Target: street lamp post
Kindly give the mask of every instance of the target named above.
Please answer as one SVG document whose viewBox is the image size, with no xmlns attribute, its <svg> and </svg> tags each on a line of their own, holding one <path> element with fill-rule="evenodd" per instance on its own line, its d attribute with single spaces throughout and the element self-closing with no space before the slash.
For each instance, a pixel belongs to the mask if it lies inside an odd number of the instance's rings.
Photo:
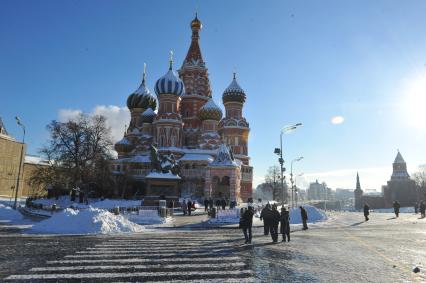
<svg viewBox="0 0 426 283">
<path fill-rule="evenodd" d="M 283 167 L 284 163 L 282 145 L 282 137 L 284 133 L 290 132 L 294 130 L 298 127 L 302 125 L 302 123 L 298 123 L 293 125 L 283 127 L 280 132 L 280 148 L 275 148 L 274 153 L 280 156 L 278 160 L 280 165 L 280 170 L 281 174 L 280 178 L 281 182 L 282 198 L 282 203 L 284 206 L 284 204 L 287 200 L 287 193 L 284 189 L 284 176 L 285 168 Z"/>
<path fill-rule="evenodd" d="M 22 166 L 23 154 L 25 142 L 25 136 L 26 130 L 25 132 L 25 127 L 22 123 L 19 117 L 16 116 L 15 119 L 17 123 L 23 130 L 22 147 L 21 145 L 20 161 L 18 171 L 17 181 L 16 186 L 15 192 L 14 209 L 18 208 L 17 207 L 17 201 L 19 188 L 21 172 Z"/>
<path fill-rule="evenodd" d="M 297 208 L 298 204 L 298 191 L 297 189 L 296 176 L 294 181 L 295 183 L 295 197 L 296 205 L 295 205 Z M 303 173 L 298 174 L 297 177 L 299 177 L 303 175 L 305 173 L 301 172 Z"/>
<path fill-rule="evenodd" d="M 294 159 L 291 161 L 291 170 L 290 177 L 291 183 L 292 203 L 292 207 L 294 207 L 294 183 L 295 183 L 293 179 L 293 163 L 296 162 L 300 161 L 304 158 L 302 155 L 301 157 Z"/>
</svg>

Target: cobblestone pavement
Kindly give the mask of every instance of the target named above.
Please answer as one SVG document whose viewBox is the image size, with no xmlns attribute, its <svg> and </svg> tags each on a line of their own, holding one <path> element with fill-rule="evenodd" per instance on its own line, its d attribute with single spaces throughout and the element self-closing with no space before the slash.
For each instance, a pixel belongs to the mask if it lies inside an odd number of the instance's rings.
<svg viewBox="0 0 426 283">
<path fill-rule="evenodd" d="M 298 226 L 292 227 L 292 242 L 273 244 L 268 236 L 262 236 L 263 228 L 254 229 L 253 245 L 243 245 L 242 232 L 237 229 L 222 229 L 200 230 L 157 229 L 138 234 L 109 236 L 56 236 L 20 235 L 18 230 L 0 228 L 0 243 L 2 251 L 0 258 L 0 278 L 6 282 L 168 282 L 222 282 L 426 282 L 425 262 L 426 220 L 420 220 L 414 215 L 402 215 L 396 220 L 389 214 L 372 214 L 370 222 L 362 222 L 362 215 L 355 213 L 335 213 L 326 224 L 312 225 L 308 231 L 301 231 Z M 420 268 L 420 272 L 415 274 L 412 270 L 416 266 Z"/>
</svg>

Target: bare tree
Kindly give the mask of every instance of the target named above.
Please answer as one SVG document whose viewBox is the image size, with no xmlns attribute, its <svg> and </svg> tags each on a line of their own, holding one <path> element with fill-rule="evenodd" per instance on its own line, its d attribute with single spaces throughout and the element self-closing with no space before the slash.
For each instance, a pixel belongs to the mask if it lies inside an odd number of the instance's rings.
<svg viewBox="0 0 426 283">
<path fill-rule="evenodd" d="M 272 187 L 273 195 L 273 199 L 277 201 L 280 197 L 281 188 L 280 185 L 280 180 L 281 176 L 280 169 L 277 165 L 274 165 L 269 167 L 266 175 L 265 176 L 265 183 Z"/>
<path fill-rule="evenodd" d="M 106 125 L 106 119 L 102 115 L 90 116 L 86 114 L 81 114 L 74 119 L 64 122 L 52 121 L 47 127 L 50 133 L 50 139 L 48 145 L 41 150 L 42 154 L 47 157 L 52 166 L 44 172 L 40 170 L 33 175 L 41 173 L 45 176 L 45 181 L 55 182 L 58 178 L 58 174 L 62 176 L 61 178 L 69 179 L 73 187 L 85 188 L 85 197 L 87 197 L 87 189 L 95 187 L 104 192 L 106 186 L 112 184 L 108 160 L 111 159 L 112 142 L 110 135 L 110 129 Z M 38 178 L 34 176 L 34 181 Z"/>
<path fill-rule="evenodd" d="M 426 166 L 425 168 L 424 166 L 419 168 L 419 171 L 418 171 L 413 174 L 412 173 L 412 177 L 418 186 L 422 189 L 426 189 Z"/>
</svg>

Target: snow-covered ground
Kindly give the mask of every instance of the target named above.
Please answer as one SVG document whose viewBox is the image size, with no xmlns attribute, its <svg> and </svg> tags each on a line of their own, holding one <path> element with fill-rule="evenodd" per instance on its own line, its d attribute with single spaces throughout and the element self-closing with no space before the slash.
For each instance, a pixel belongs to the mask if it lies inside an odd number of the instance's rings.
<svg viewBox="0 0 426 283">
<path fill-rule="evenodd" d="M 15 224 L 26 224 L 31 223 L 31 221 L 27 219 L 17 210 L 15 210 L 11 207 L 7 205 L 1 204 L 0 205 L 0 223 Z"/>
<path fill-rule="evenodd" d="M 162 224 L 166 223 L 171 220 L 169 219 L 160 217 L 157 210 L 139 210 L 139 212 L 130 212 L 130 213 L 125 215 L 125 216 L 129 221 L 142 225 Z"/>
<path fill-rule="evenodd" d="M 207 221 L 211 224 L 235 224 L 239 223 L 240 217 L 240 209 L 236 208 L 237 209 L 227 210 L 218 210 L 217 213 L 216 218 L 212 218 Z"/>
<path fill-rule="evenodd" d="M 385 208 L 381 209 L 377 209 L 371 210 L 372 212 L 383 213 L 394 213 L 394 209 L 392 208 Z M 414 207 L 401 207 L 400 209 L 400 213 L 414 213 Z"/>
<path fill-rule="evenodd" d="M 107 234 L 116 233 L 139 232 L 143 231 L 143 227 L 130 221 L 121 215 L 115 215 L 105 210 L 97 208 L 90 207 L 83 210 L 66 209 L 62 212 L 56 213 L 50 218 L 35 224 L 33 226 L 28 233 L 57 234 Z"/>
</svg>

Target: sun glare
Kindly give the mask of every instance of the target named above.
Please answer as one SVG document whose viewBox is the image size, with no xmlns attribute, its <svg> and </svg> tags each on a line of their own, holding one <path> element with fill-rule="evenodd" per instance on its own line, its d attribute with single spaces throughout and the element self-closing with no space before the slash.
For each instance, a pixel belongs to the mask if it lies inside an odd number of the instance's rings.
<svg viewBox="0 0 426 283">
<path fill-rule="evenodd" d="M 403 89 L 403 103 L 402 101 L 403 108 L 403 112 L 405 117 L 406 123 L 417 128 L 426 129 L 426 75 L 418 75 L 405 82 Z"/>
</svg>

